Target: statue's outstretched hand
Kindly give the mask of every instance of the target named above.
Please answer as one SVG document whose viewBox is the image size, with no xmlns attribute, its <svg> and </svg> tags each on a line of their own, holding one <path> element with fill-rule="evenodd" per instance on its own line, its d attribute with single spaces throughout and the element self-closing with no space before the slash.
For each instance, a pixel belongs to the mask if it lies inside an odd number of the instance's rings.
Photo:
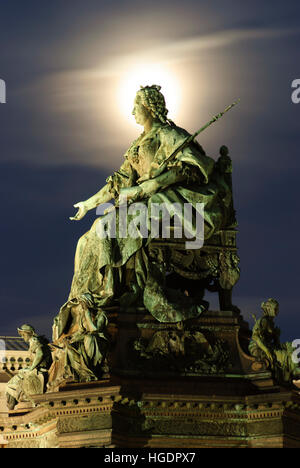
<svg viewBox="0 0 300 468">
<path fill-rule="evenodd" d="M 82 219 L 86 214 L 88 212 L 88 208 L 86 206 L 84 202 L 78 202 L 77 204 L 73 205 L 76 208 L 78 208 L 78 211 L 74 217 L 70 217 L 69 219 L 71 220 L 78 221 Z"/>
</svg>

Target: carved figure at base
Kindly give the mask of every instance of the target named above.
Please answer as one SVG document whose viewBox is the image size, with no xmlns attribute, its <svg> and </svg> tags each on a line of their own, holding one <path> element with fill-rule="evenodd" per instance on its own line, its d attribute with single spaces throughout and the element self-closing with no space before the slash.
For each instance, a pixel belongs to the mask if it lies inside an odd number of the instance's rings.
<svg viewBox="0 0 300 468">
<path fill-rule="evenodd" d="M 103 376 L 108 370 L 106 363 L 106 356 L 108 345 L 108 339 L 106 335 L 107 318 L 103 311 L 95 308 L 91 296 L 83 295 L 82 297 L 69 302 L 62 308 L 62 312 L 55 320 L 53 328 L 53 337 L 54 341 L 51 345 L 53 352 L 53 363 L 49 371 L 49 375 L 48 390 L 53 390 L 63 383 L 70 382 L 90 381 L 97 380 Z"/>
<path fill-rule="evenodd" d="M 210 343 L 204 334 L 198 330 L 192 330 L 186 329 L 184 324 L 177 324 L 177 329 L 168 329 L 157 331 L 149 340 L 141 339 L 136 339 L 130 347 L 131 351 L 131 358 L 135 368 L 142 373 L 146 371 L 157 372 L 177 372 L 183 374 L 189 373 L 200 374 L 214 374 L 222 372 L 229 366 L 229 353 L 225 342 L 214 338 L 211 333 L 212 344 Z"/>
<path fill-rule="evenodd" d="M 21 370 L 7 383 L 6 392 L 7 404 L 9 409 L 13 410 L 17 403 L 23 401 L 30 401 L 30 396 L 33 395 L 44 393 L 48 378 L 48 369 L 50 368 L 52 361 L 51 352 L 48 340 L 43 336 L 38 336 L 31 325 L 26 324 L 19 328 L 18 327 L 18 332 L 25 342 L 29 344 L 29 350 L 32 363 L 30 367 Z"/>
<path fill-rule="evenodd" d="M 263 316 L 257 320 L 254 315 L 255 323 L 252 332 L 252 338 L 249 345 L 249 353 L 259 361 L 267 360 L 276 380 L 280 383 L 286 384 L 290 384 L 293 379 L 300 380 L 300 369 L 298 363 L 293 362 L 292 356 L 295 349 L 290 342 L 280 343 L 280 329 L 275 325 L 274 321 L 279 312 L 279 303 L 274 299 L 271 298 L 261 304 L 261 307 L 263 311 Z"/>
</svg>

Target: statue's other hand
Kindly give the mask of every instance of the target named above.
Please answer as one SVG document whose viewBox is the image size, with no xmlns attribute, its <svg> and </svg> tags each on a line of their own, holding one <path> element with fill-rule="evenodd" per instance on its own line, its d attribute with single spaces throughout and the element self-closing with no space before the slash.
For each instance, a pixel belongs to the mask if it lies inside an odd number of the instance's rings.
<svg viewBox="0 0 300 468">
<path fill-rule="evenodd" d="M 73 206 L 76 208 L 78 208 L 78 211 L 74 217 L 70 217 L 70 220 L 78 221 L 82 219 L 86 214 L 89 211 L 84 203 L 85 202 L 79 202 Z"/>
</svg>

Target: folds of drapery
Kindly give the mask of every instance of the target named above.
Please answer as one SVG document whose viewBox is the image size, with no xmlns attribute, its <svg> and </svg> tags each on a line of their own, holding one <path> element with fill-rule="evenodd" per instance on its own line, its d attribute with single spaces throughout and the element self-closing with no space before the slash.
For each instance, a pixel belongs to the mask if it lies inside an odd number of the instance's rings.
<svg viewBox="0 0 300 468">
<path fill-rule="evenodd" d="M 112 299 L 117 298 L 121 288 L 125 266 L 130 263 L 135 275 L 135 281 L 139 288 L 143 290 L 144 302 L 150 313 L 163 322 L 175 322 L 198 315 L 203 309 L 188 304 L 175 307 L 174 298 L 171 293 L 168 298 L 162 283 L 162 276 L 156 267 L 152 268 L 147 253 L 147 245 L 151 240 L 151 235 L 145 238 L 143 229 L 139 225 L 136 237 L 120 235 L 118 228 L 121 214 L 120 209 L 116 209 L 102 217 L 96 219 L 90 230 L 79 240 L 75 257 L 75 269 L 69 298 L 67 304 L 75 298 L 87 293 L 93 296 L 98 307 L 104 307 L 110 303 Z M 222 185 L 217 183 L 218 178 L 212 176 L 214 171 L 214 160 L 206 155 L 200 145 L 192 143 L 177 155 L 170 163 L 169 167 L 178 165 L 185 174 L 189 175 L 187 183 L 178 183 L 159 190 L 151 196 L 140 201 L 146 207 L 148 232 L 150 232 L 150 221 L 154 216 L 150 208 L 154 204 L 164 204 L 164 208 L 168 210 L 170 215 L 174 215 L 174 204 L 179 206 L 177 215 L 192 238 L 197 232 L 197 228 L 195 216 L 199 203 L 204 205 L 204 240 L 208 239 L 222 227 L 224 207 L 222 207 L 222 198 L 225 191 L 231 191 L 222 178 Z M 189 134 L 184 130 L 177 127 L 161 125 L 155 129 L 155 137 L 159 139 L 158 149 L 153 159 L 154 167 L 160 164 L 182 143 Z M 129 187 L 137 184 L 137 174 L 130 164 L 130 150 L 120 169 L 107 179 L 116 198 L 118 197 L 122 188 Z M 117 227 L 112 236 L 99 237 L 99 224 Z M 184 210 L 179 210 L 186 204 L 193 206 L 193 217 L 188 221 L 184 219 Z M 134 215 L 127 215 L 126 229 L 134 219 Z M 67 305 L 59 311 L 65 323 L 65 318 Z M 180 302 L 177 296 L 176 303 Z"/>
</svg>

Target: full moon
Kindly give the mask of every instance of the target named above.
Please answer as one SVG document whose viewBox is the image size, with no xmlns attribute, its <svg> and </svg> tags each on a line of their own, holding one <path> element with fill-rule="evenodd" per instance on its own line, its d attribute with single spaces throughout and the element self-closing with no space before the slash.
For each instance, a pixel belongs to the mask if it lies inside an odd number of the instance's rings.
<svg viewBox="0 0 300 468">
<path fill-rule="evenodd" d="M 166 106 L 169 111 L 168 117 L 175 120 L 178 114 L 180 103 L 180 87 L 174 76 L 163 66 L 155 64 L 139 65 L 129 71 L 131 72 L 123 75 L 120 81 L 118 100 L 122 114 L 128 119 L 129 118 L 133 125 L 137 125 L 132 114 L 134 100 L 137 92 L 141 86 L 153 85 L 154 84 L 161 86 L 161 91 L 166 100 Z"/>
</svg>

